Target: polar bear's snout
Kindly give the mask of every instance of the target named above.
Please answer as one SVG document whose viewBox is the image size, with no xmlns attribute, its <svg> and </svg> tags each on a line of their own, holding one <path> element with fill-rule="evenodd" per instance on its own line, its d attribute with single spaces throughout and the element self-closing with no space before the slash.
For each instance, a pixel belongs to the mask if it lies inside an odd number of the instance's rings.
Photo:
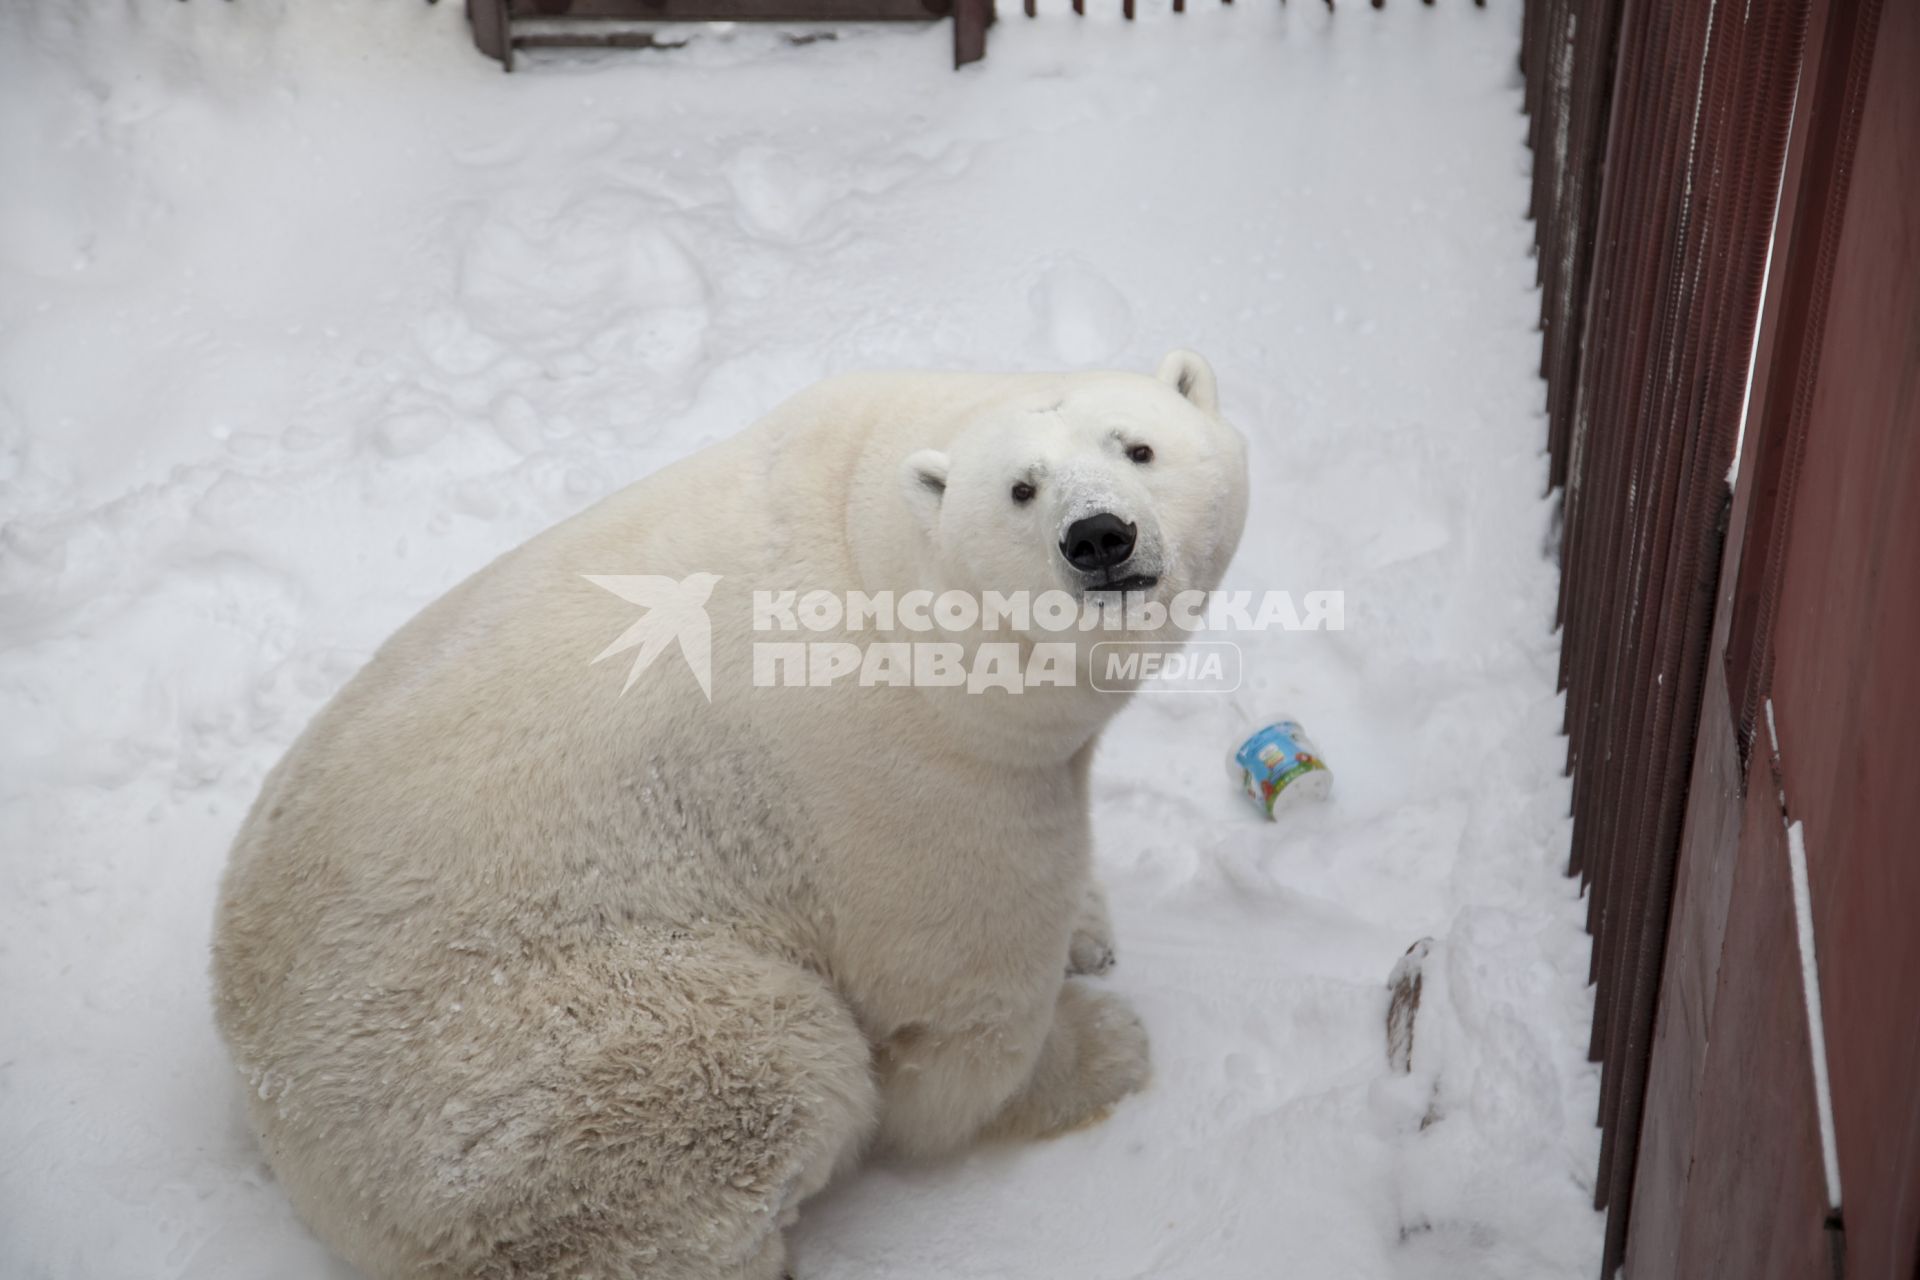
<svg viewBox="0 0 1920 1280">
<path fill-rule="evenodd" d="M 1088 592 L 1147 591 L 1160 583 L 1160 569 L 1152 538 L 1143 538 L 1136 523 L 1112 512 L 1102 511 L 1074 520 L 1060 537 L 1059 553 L 1079 575 L 1081 589 Z"/>
<path fill-rule="evenodd" d="M 1133 555 L 1138 533 L 1136 525 L 1109 512 L 1101 512 L 1075 521 L 1068 527 L 1060 544 L 1060 552 L 1074 568 L 1090 574 L 1122 565 Z"/>
<path fill-rule="evenodd" d="M 1159 584 L 1170 566 L 1161 519 L 1161 501 L 1133 462 L 1111 458 L 1113 441 L 1109 433 L 1088 431 L 1085 439 L 1068 438 L 1055 443 L 1050 455 L 1028 470 L 1041 477 L 1039 499 L 1051 506 L 1052 544 L 1059 557 L 1052 565 L 1064 576 L 1063 585 L 1076 594 L 1116 591 L 1148 591 Z"/>
<path fill-rule="evenodd" d="M 1155 514 L 1152 494 L 1130 490 L 1125 478 L 1091 472 L 1083 465 L 1063 468 L 1059 487 L 1064 508 L 1057 528 L 1058 567 L 1066 571 L 1069 588 L 1077 593 L 1148 591 L 1159 585 L 1170 566 L 1166 543 Z"/>
</svg>

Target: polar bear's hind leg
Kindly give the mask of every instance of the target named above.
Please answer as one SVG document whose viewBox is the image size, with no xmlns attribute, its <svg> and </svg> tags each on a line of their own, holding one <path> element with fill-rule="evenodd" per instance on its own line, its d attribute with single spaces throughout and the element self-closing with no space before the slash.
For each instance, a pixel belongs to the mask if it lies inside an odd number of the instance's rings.
<svg viewBox="0 0 1920 1280">
<path fill-rule="evenodd" d="M 844 1004 L 818 976 L 725 939 L 670 936 L 585 950 L 534 971 L 522 971 L 465 1004 L 476 1034 L 449 1042 L 415 1100 L 424 1126 L 413 1135 L 412 1185 L 385 1199 L 396 1218 L 370 1271 L 379 1276 L 472 1280 L 646 1277 L 650 1280 L 779 1280 L 786 1266 L 782 1233 L 802 1201 L 859 1154 L 873 1128 L 878 1105 L 867 1045 Z"/>
</svg>

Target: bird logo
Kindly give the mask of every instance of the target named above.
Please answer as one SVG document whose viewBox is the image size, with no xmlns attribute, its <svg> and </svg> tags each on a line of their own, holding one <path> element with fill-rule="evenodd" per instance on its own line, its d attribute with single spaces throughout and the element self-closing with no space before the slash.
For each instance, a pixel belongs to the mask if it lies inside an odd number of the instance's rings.
<svg viewBox="0 0 1920 1280">
<path fill-rule="evenodd" d="M 612 655 L 638 647 L 621 692 L 623 696 L 671 641 L 676 643 L 707 699 L 711 702 L 711 628 L 705 605 L 720 575 L 696 572 L 680 580 L 658 575 L 582 575 L 587 581 L 647 611 L 591 661 L 596 664 Z"/>
</svg>

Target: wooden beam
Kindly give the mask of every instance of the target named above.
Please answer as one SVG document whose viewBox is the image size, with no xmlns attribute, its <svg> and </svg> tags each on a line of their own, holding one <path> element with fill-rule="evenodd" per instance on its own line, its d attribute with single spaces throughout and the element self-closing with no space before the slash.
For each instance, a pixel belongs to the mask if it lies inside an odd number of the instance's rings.
<svg viewBox="0 0 1920 1280">
<path fill-rule="evenodd" d="M 951 17 L 955 10 L 954 0 L 565 0 L 564 7 L 560 0 L 472 0 L 473 4 L 487 3 L 504 4 L 514 18 L 596 21 L 930 21 Z M 983 10 L 989 8 L 986 0 L 981 0 Z"/>
<path fill-rule="evenodd" d="M 507 0 L 468 0 L 467 11 L 476 46 L 485 55 L 501 62 L 505 70 L 511 71 L 513 57 L 508 28 Z"/>
<path fill-rule="evenodd" d="M 954 65 L 956 69 L 984 58 L 986 49 L 986 28 L 991 19 L 991 0 L 954 0 Z"/>
</svg>

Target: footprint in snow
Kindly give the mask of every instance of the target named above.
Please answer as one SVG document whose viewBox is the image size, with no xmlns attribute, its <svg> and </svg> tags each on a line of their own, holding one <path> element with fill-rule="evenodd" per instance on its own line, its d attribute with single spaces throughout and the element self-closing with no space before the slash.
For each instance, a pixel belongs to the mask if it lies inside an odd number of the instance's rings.
<svg viewBox="0 0 1920 1280">
<path fill-rule="evenodd" d="M 1132 308 L 1118 288 L 1097 271 L 1079 259 L 1067 259 L 1048 268 L 1033 287 L 1029 296 L 1041 345 L 1067 366 L 1095 365 L 1111 360 L 1130 340 L 1134 326 Z"/>
</svg>

